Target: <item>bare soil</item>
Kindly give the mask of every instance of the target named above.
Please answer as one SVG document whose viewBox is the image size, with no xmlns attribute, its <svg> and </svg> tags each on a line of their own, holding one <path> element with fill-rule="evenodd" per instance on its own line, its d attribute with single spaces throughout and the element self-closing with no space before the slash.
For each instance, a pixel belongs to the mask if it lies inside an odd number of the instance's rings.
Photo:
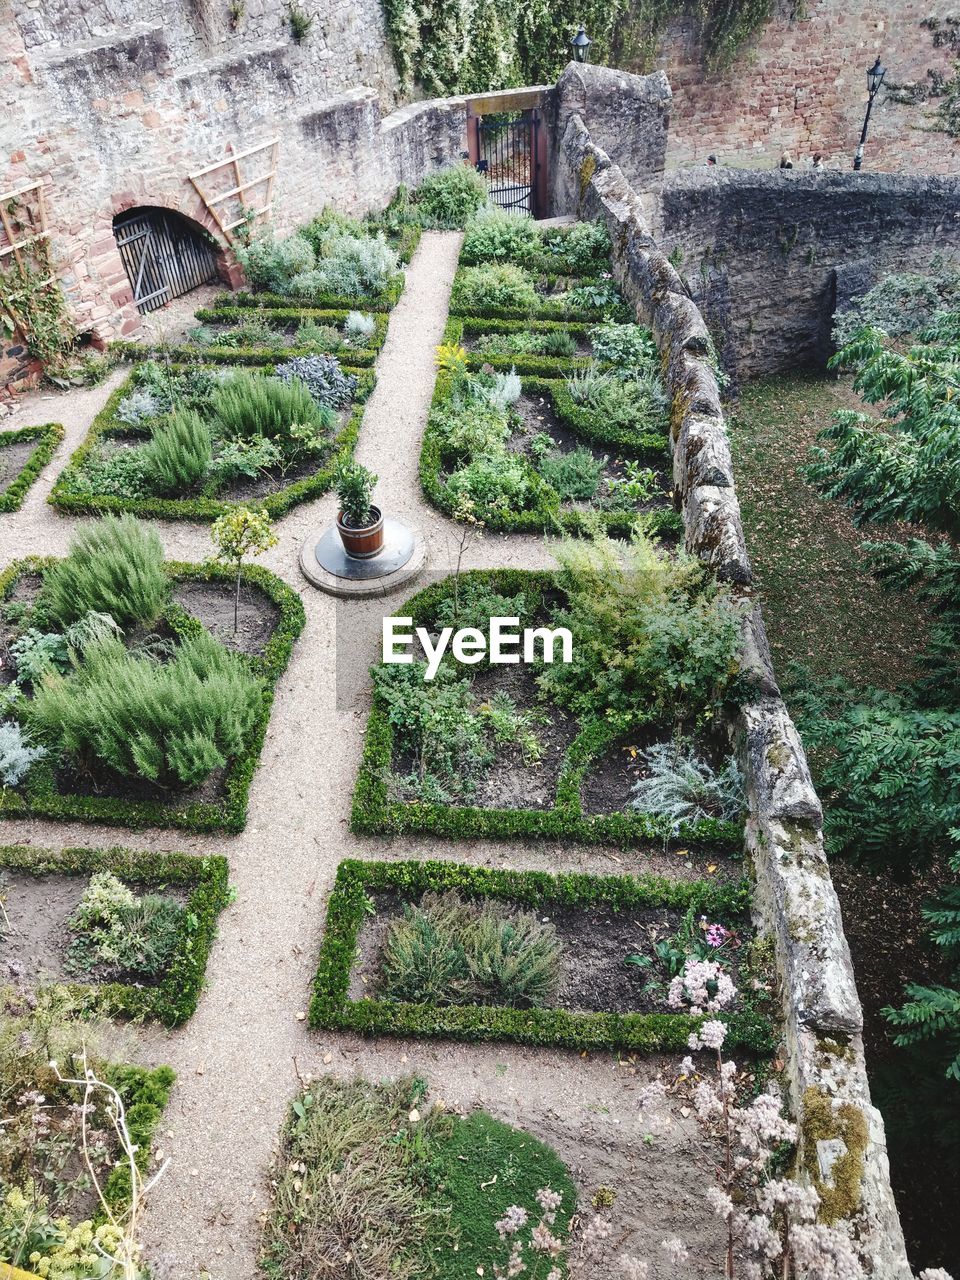
<svg viewBox="0 0 960 1280">
<path fill-rule="evenodd" d="M 615 740 L 596 759 L 588 769 L 583 782 L 581 799 L 584 812 L 594 815 L 624 812 L 629 809 L 634 785 L 640 779 L 648 776 L 649 772 L 640 753 L 654 745 L 672 740 L 670 733 L 662 727 L 652 726 L 642 728 L 632 735 Z M 722 738 L 719 734 L 710 736 L 698 735 L 692 738 L 694 749 L 716 769 L 724 764 L 729 754 L 729 747 L 725 750 Z"/>
<path fill-rule="evenodd" d="M 0 496 L 4 493 L 17 478 L 38 444 L 37 439 L 30 439 L 4 444 L 0 435 Z"/>
<path fill-rule="evenodd" d="M 193 582 L 187 581 L 174 584 L 173 600 L 202 623 L 226 648 L 252 656 L 261 654 L 275 632 L 280 619 L 280 611 L 260 589 L 245 583 L 241 584 L 238 614 L 238 627 L 234 629 L 235 590 L 233 586 L 223 582 Z"/>
</svg>

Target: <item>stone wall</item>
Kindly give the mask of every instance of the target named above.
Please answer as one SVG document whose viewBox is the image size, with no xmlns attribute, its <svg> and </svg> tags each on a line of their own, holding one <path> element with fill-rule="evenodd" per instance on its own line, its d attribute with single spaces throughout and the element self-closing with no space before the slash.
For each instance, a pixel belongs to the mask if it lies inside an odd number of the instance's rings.
<svg viewBox="0 0 960 1280">
<path fill-rule="evenodd" d="M 396 77 L 385 43 L 380 0 L 336 0 L 326 7 L 301 45 L 291 38 L 286 4 L 276 0 L 249 0 L 239 29 L 230 29 L 227 5 L 206 0 L 166 0 L 151 8 L 130 0 L 16 0 L 0 8 L 0 192 L 42 180 L 57 259 L 79 328 L 104 340 L 136 331 L 140 323 L 112 233 L 113 216 L 135 205 L 174 207 L 224 241 L 187 176 L 227 156 L 278 137 L 279 149 L 273 204 L 275 224 L 286 230 L 330 203 L 353 213 L 384 205 L 401 181 L 414 184 L 425 174 L 460 156 L 467 112 L 462 100 L 414 104 L 383 118 L 383 105 L 393 103 Z"/>
<path fill-rule="evenodd" d="M 933 254 L 955 257 L 960 253 L 960 179 L 804 171 L 759 172 L 705 167 L 672 174 L 650 187 L 643 202 L 657 242 L 677 265 L 686 289 L 701 307 L 729 371 L 738 378 L 823 363 L 832 349 L 830 338 L 833 311 L 853 293 L 862 293 L 888 271 L 928 267 Z"/>
<path fill-rule="evenodd" d="M 734 731 L 747 778 L 748 810 L 746 850 L 756 878 L 755 912 L 760 930 L 771 938 L 782 991 L 787 1085 L 802 1130 L 815 1113 L 826 1116 L 831 1137 L 803 1140 L 800 1155 L 803 1176 L 828 1189 L 837 1158 L 848 1152 L 861 1179 L 850 1219 L 866 1269 L 877 1280 L 909 1280 L 910 1272 L 891 1188 L 882 1117 L 871 1103 L 862 1042 L 863 1019 L 840 912 L 823 847 L 822 814 L 799 737 L 777 688 L 759 607 L 751 602 L 752 571 L 742 532 L 729 447 L 717 383 L 709 358 L 709 330 L 678 274 L 647 226 L 641 199 L 574 112 L 557 142 L 560 167 L 567 172 L 560 188 L 573 196 L 564 212 L 605 219 L 611 234 L 615 274 L 641 322 L 651 325 L 660 351 L 671 401 L 675 493 L 684 518 L 686 547 L 731 582 L 744 611 L 744 661 L 752 690 Z"/>
<path fill-rule="evenodd" d="M 716 154 L 720 163 L 772 167 L 785 149 L 808 162 L 815 151 L 823 152 L 829 165 L 848 170 L 859 138 L 867 97 L 865 71 L 879 54 L 887 67 L 890 85 L 917 85 L 920 94 L 935 86 L 935 76 L 948 77 L 960 50 L 960 8 L 952 0 L 805 0 L 777 0 L 774 17 L 724 76 L 705 79 L 695 20 L 691 15 L 669 24 L 653 62 L 667 71 L 674 95 L 668 166 L 705 162 L 708 155 Z M 873 112 L 865 164 L 870 169 L 908 172 L 955 173 L 960 167 L 960 141 L 928 129 L 938 100 L 932 97 L 914 105 L 899 104 L 892 93 L 881 89 Z"/>
</svg>

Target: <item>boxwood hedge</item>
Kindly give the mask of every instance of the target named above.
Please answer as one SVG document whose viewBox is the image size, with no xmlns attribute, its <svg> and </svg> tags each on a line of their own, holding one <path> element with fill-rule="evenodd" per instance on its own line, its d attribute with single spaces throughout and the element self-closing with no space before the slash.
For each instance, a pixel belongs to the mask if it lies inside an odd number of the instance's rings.
<svg viewBox="0 0 960 1280">
<path fill-rule="evenodd" d="M 695 845 L 720 852 L 737 853 L 743 848 L 743 824 L 713 819 L 674 824 L 670 819 L 636 812 L 591 815 L 584 812 L 581 795 L 583 780 L 590 766 L 614 740 L 615 730 L 601 720 L 585 722 L 567 750 L 558 780 L 554 805 L 548 809 L 497 809 L 455 804 L 392 800 L 388 792 L 393 760 L 394 735 L 385 701 L 375 692 L 365 734 L 363 751 L 352 803 L 351 829 L 358 834 L 395 834 L 428 833 L 447 838 L 544 838 L 573 840 L 591 844 L 639 845 L 653 841 Z M 551 571 L 501 570 L 472 570 L 461 575 L 461 583 L 482 582 L 492 591 L 507 597 L 557 591 L 557 578 Z M 426 586 L 395 612 L 412 618 L 414 627 L 431 625 L 440 602 L 453 591 L 452 577 Z"/>
<path fill-rule="evenodd" d="M 86 437 L 72 455 L 67 466 L 57 479 L 48 501 L 59 510 L 75 514 L 99 514 L 129 511 L 141 518 L 212 521 L 231 509 L 250 502 L 231 502 L 209 493 L 183 498 L 137 497 L 89 493 L 76 487 L 75 479 L 86 460 L 102 439 L 129 433 L 130 427 L 117 420 L 118 407 L 135 385 L 135 368 L 127 380 L 113 392 L 91 425 Z M 271 518 L 277 518 L 298 504 L 318 497 L 329 490 L 338 464 L 351 458 L 358 438 L 366 401 L 375 385 L 375 373 L 370 369 L 344 368 L 357 377 L 357 390 L 350 416 L 332 442 L 332 452 L 317 471 L 256 500 L 256 505 L 264 509 Z M 274 365 L 262 367 L 263 374 L 271 373 Z"/>
<path fill-rule="evenodd" d="M 591 324 L 557 321 L 532 321 L 483 319 L 473 315 L 449 315 L 442 339 L 444 344 L 455 345 L 462 344 L 465 339 L 481 335 L 498 334 L 567 332 L 586 341 Z M 590 356 L 574 357 L 563 357 L 529 354 L 500 355 L 484 352 L 467 351 L 467 367 L 479 370 L 484 364 L 503 371 L 514 369 L 520 374 L 547 377 L 558 377 L 577 369 L 590 367 L 593 362 Z"/>
<path fill-rule="evenodd" d="M 60 424 L 51 423 L 43 425 L 30 426 L 9 432 L 0 433 L 0 450 L 23 441 L 36 440 L 37 444 L 19 472 L 0 494 L 0 512 L 12 512 L 20 508 L 28 490 L 51 457 L 64 435 L 64 429 Z"/>
<path fill-rule="evenodd" d="M 587 308 L 571 306 L 561 301 L 551 300 L 548 295 L 544 295 L 544 300 L 531 310 L 515 307 L 504 307 L 492 305 L 482 307 L 461 305 L 455 301 L 451 301 L 450 314 L 497 319 L 538 320 L 546 319 L 563 320 L 595 324 L 605 320 L 621 322 L 633 322 L 636 318 L 629 305 L 622 301 L 608 306 Z M 545 274 L 538 277 L 539 282 L 548 289 L 558 284 L 574 287 L 580 284 L 595 284 L 594 278 L 576 278 L 560 275 Z M 458 279 L 463 268 L 459 268 L 454 281 L 454 290 Z"/>
<path fill-rule="evenodd" d="M 270 715 L 274 686 L 286 667 L 295 641 L 305 625 L 305 611 L 299 594 L 278 577 L 257 565 L 246 565 L 242 571 L 242 582 L 260 588 L 280 612 L 277 627 L 260 655 L 245 658 L 252 672 L 265 680 L 267 688 L 262 711 L 243 753 L 228 763 L 225 773 L 223 798 L 191 801 L 181 805 L 90 794 L 60 793 L 50 758 L 36 762 L 21 787 L 0 789 L 0 817 L 33 816 L 117 825 L 137 829 L 151 826 L 180 828 L 195 832 L 212 831 L 240 832 L 246 824 L 249 788 L 258 763 Z M 200 564 L 170 561 L 164 565 L 171 580 L 234 583 L 235 575 L 230 567 L 211 562 Z M 40 572 L 55 561 L 48 559 L 31 558 L 15 562 L 0 574 L 0 601 L 8 597 L 23 574 Z M 173 603 L 164 613 L 164 621 L 180 636 L 198 633 L 203 624 Z"/>
<path fill-rule="evenodd" d="M 479 1005 L 449 1006 L 349 998 L 349 985 L 360 929 L 369 912 L 370 894 L 387 892 L 419 898 L 423 893 L 455 890 L 472 897 L 493 897 L 540 909 L 560 907 L 587 909 L 602 905 L 619 912 L 654 905 L 719 914 L 741 913 L 750 907 L 747 883 L 719 884 L 700 881 L 674 881 L 652 876 L 601 876 L 487 869 L 437 861 L 367 862 L 347 860 L 340 864 L 328 910 L 309 1012 L 311 1027 L 398 1036 L 445 1037 L 473 1041 L 499 1040 L 580 1050 L 685 1051 L 689 1035 L 703 1020 L 683 1014 L 624 1014 L 574 1012 L 557 1009 L 521 1009 Z M 726 1044 L 761 1053 L 771 1052 L 774 1043 L 768 1022 L 749 1006 L 742 1011 L 720 1015 L 729 1026 Z"/>
<path fill-rule="evenodd" d="M 56 851 L 36 846 L 0 845 L 0 870 L 14 870 L 38 877 L 53 875 L 89 876 L 100 871 L 109 871 L 139 887 L 159 892 L 171 886 L 189 889 L 189 897 L 169 967 L 156 987 L 127 984 L 70 982 L 63 984 L 83 1009 L 95 1008 L 112 1016 L 155 1019 L 171 1027 L 182 1024 L 194 1013 L 203 987 L 206 964 L 216 932 L 218 914 L 228 902 L 228 861 L 218 854 L 201 857 L 180 853 L 151 853 L 122 848 L 67 848 Z"/>
</svg>

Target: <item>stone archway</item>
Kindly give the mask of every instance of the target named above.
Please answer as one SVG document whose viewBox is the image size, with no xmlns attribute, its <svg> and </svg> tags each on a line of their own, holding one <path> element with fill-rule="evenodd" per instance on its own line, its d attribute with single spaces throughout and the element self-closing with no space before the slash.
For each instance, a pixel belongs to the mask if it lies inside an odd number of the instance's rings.
<svg viewBox="0 0 960 1280">
<path fill-rule="evenodd" d="M 141 315 L 152 312 L 203 284 L 226 277 L 222 261 L 224 255 L 214 238 L 197 223 L 180 212 L 153 205 L 132 206 L 113 218 L 113 234 L 132 293 L 132 301 Z"/>
</svg>

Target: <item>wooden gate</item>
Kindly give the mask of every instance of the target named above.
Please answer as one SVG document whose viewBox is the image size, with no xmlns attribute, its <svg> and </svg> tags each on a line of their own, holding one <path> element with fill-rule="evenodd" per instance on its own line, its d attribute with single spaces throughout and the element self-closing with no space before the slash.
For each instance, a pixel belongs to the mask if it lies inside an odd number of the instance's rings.
<svg viewBox="0 0 960 1280">
<path fill-rule="evenodd" d="M 171 211 L 158 208 L 140 208 L 117 216 L 114 220 L 114 233 L 122 261 L 131 285 L 138 310 L 142 313 L 151 312 L 200 285 L 216 279 L 218 274 L 214 245 L 185 218 Z"/>
</svg>

